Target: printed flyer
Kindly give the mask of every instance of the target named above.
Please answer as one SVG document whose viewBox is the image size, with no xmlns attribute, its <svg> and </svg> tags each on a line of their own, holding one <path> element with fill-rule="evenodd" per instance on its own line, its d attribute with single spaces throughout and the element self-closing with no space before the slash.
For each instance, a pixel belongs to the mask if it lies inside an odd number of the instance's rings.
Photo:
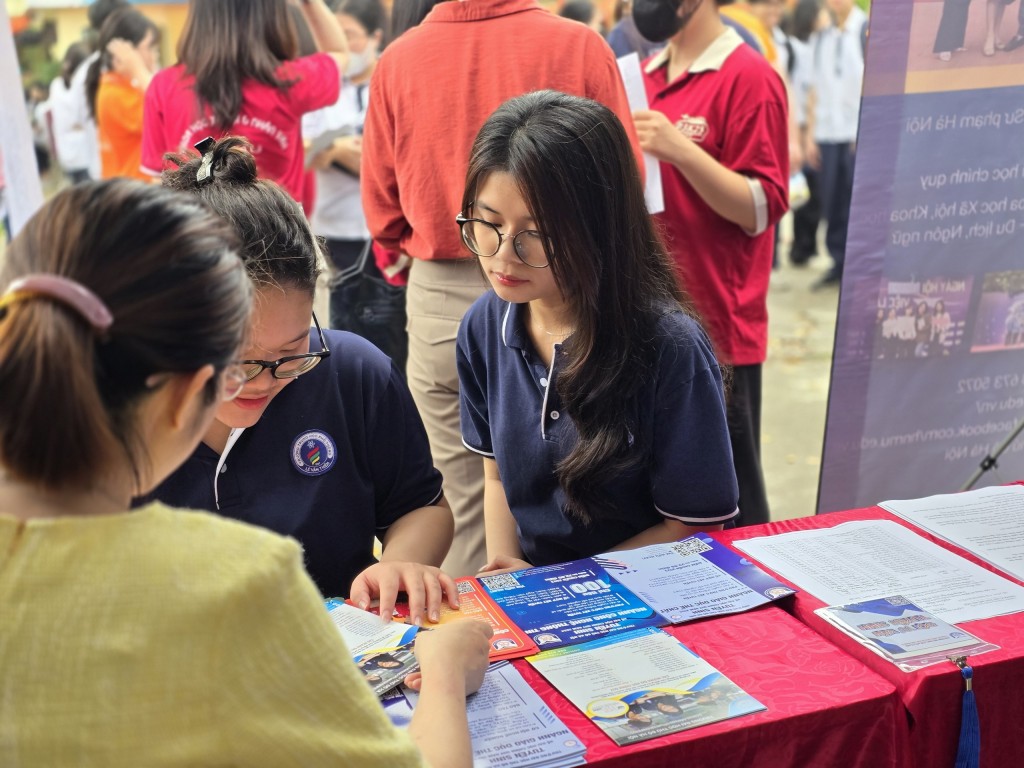
<svg viewBox="0 0 1024 768">
<path fill-rule="evenodd" d="M 383 625 L 379 616 L 362 610 L 337 599 L 327 599 L 325 604 L 333 621 L 339 630 L 355 662 L 376 694 L 380 696 L 400 683 L 409 674 L 419 669 L 413 652 L 413 642 L 419 627 L 395 622 Z"/>
<path fill-rule="evenodd" d="M 759 711 L 767 708 L 674 638 L 658 629 L 648 628 L 545 652 L 526 659 L 592 721 L 620 746 Z"/>
<path fill-rule="evenodd" d="M 592 639 L 616 632 L 668 623 L 663 617 L 628 589 L 610 577 L 606 571 L 591 558 L 529 569 L 506 574 L 480 577 L 479 581 L 509 618 L 526 633 L 539 648 L 555 648 Z"/>
<path fill-rule="evenodd" d="M 470 576 L 456 580 L 460 605 L 459 611 L 451 609 L 446 602 L 442 602 L 440 610 L 439 621 L 425 628 L 430 628 L 461 620 L 474 620 L 486 622 L 491 626 L 493 633 L 489 657 L 491 661 L 524 657 L 536 653 L 539 649 L 521 629 L 515 625 L 487 593 L 478 580 Z M 408 617 L 408 604 L 402 603 L 396 606 L 396 612 L 403 617 Z"/>
<path fill-rule="evenodd" d="M 679 541 L 602 554 L 594 558 L 615 580 L 624 585 L 667 619 L 667 623 L 676 624 L 698 618 L 742 612 L 793 594 L 795 590 L 774 579 L 746 558 L 703 533 Z"/>
<path fill-rule="evenodd" d="M 849 604 L 819 609 L 816 613 L 879 655 L 894 663 L 906 672 L 947 660 L 951 656 L 974 655 L 999 648 L 981 640 L 970 633 L 946 622 L 921 608 L 904 596 L 891 596 Z"/>
<path fill-rule="evenodd" d="M 557 717 L 514 667 L 505 662 L 490 666 L 478 692 L 467 698 L 467 713 L 473 752 L 473 768 L 496 768 L 500 766 L 515 766 L 519 768 L 568 768 L 585 763 L 586 747 Z M 413 710 L 418 702 L 418 694 L 408 689 L 402 689 Z"/>
</svg>

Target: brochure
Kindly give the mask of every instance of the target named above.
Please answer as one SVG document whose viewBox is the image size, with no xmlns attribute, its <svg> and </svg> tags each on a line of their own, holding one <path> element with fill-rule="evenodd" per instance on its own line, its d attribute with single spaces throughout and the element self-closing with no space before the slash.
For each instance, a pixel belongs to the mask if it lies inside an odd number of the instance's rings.
<svg viewBox="0 0 1024 768">
<path fill-rule="evenodd" d="M 413 652 L 413 642 L 419 627 L 396 622 L 383 623 L 378 615 L 367 612 L 336 599 L 327 599 L 325 604 L 333 621 L 338 628 L 355 662 L 376 694 L 380 696 L 397 685 L 409 674 L 419 669 Z"/>
<path fill-rule="evenodd" d="M 555 715 L 512 665 L 502 664 L 489 667 L 479 691 L 467 699 L 467 713 L 474 757 L 474 768 L 490 768 L 500 766 L 515 766 L 519 768 L 567 768 L 585 763 L 585 746 Z M 411 690 L 402 690 L 414 710 L 419 696 Z"/>
<path fill-rule="evenodd" d="M 602 554 L 593 559 L 617 581 L 623 584 L 666 618 L 666 623 L 676 624 L 702 617 L 742 612 L 793 594 L 795 590 L 774 579 L 749 560 L 705 534 L 698 534 L 679 541 Z"/>
<path fill-rule="evenodd" d="M 590 557 L 576 561 L 527 569 L 506 574 L 479 577 L 479 581 L 507 616 L 528 635 L 539 648 L 556 648 L 627 630 L 668 623 L 661 615 L 621 584 L 610 578 L 607 572 Z"/>
<path fill-rule="evenodd" d="M 659 629 L 646 628 L 599 639 L 578 645 L 543 652 L 526 659 L 592 721 L 620 746 L 767 709 L 677 640 Z"/>
<path fill-rule="evenodd" d="M 828 607 L 817 610 L 817 614 L 876 653 L 892 662 L 905 671 L 910 671 L 947 660 L 951 656 L 969 656 L 999 649 L 992 645 L 922 609 L 903 596 L 891 596 L 839 606 Z"/>
<path fill-rule="evenodd" d="M 515 625 L 488 594 L 478 580 L 469 576 L 455 580 L 459 593 L 460 610 L 452 610 L 446 602 L 442 602 L 438 622 L 424 627 L 428 629 L 456 621 L 469 619 L 486 622 L 492 627 L 493 633 L 489 657 L 491 661 L 524 657 L 538 652 L 538 648 L 522 630 Z M 396 612 L 403 617 L 408 617 L 408 604 L 402 603 L 396 606 Z"/>
</svg>

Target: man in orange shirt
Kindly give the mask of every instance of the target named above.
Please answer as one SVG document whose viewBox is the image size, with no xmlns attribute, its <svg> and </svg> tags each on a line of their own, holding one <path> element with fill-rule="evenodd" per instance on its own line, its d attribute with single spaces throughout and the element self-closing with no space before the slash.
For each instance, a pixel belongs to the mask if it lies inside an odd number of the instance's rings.
<svg viewBox="0 0 1024 768">
<path fill-rule="evenodd" d="M 438 3 L 421 25 L 403 34 L 383 52 L 370 87 L 361 172 L 363 203 L 370 234 L 384 247 L 412 257 L 407 296 L 409 342 L 408 383 L 427 430 L 435 465 L 444 474 L 444 491 L 455 517 L 455 542 L 442 568 L 453 575 L 473 574 L 486 563 L 483 518 L 483 461 L 462 445 L 459 417 L 459 393 L 454 343 L 463 313 L 487 288 L 475 259 L 462 244 L 456 224 L 471 145 L 484 120 L 507 98 L 546 88 L 595 99 L 612 109 L 624 123 L 640 158 L 629 108 L 613 54 L 601 37 L 585 26 L 554 16 L 532 0 L 466 0 Z"/>
</svg>

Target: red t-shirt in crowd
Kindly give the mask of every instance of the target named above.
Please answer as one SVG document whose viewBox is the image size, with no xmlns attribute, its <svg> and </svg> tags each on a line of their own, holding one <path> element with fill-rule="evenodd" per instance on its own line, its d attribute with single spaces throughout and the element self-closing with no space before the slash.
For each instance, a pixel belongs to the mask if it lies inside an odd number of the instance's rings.
<svg viewBox="0 0 1024 768">
<path fill-rule="evenodd" d="M 454 216 L 459 212 L 472 143 L 488 116 L 507 99 L 536 90 L 551 89 L 596 100 L 612 110 L 625 125 L 642 169 L 642 158 L 626 96 L 614 55 L 602 38 L 587 27 L 552 14 L 532 0 L 473 0 L 437 3 L 421 25 L 406 32 L 383 52 L 370 84 L 361 169 L 362 201 L 370 233 L 384 248 L 427 260 L 471 257 L 460 239 Z"/>
<path fill-rule="evenodd" d="M 667 82 L 667 49 L 645 62 L 645 83 L 651 109 L 661 111 L 684 133 L 721 164 L 757 183 L 761 192 L 754 193 L 761 233 L 753 235 L 715 213 L 673 165 L 660 163 L 666 210 L 658 215 L 684 287 L 693 300 L 722 360 L 733 365 L 752 365 L 764 362 L 767 349 L 767 295 L 774 241 L 774 224 L 787 212 L 789 174 L 787 100 L 782 80 L 761 55 L 743 43 L 735 31 L 728 29 L 674 82 Z"/>
<path fill-rule="evenodd" d="M 235 122 L 228 131 L 218 130 L 208 107 L 201 114 L 193 87 L 194 79 L 181 64 L 162 71 L 154 77 L 146 93 L 143 126 L 142 167 L 156 176 L 166 167 L 162 156 L 168 152 L 182 153 L 207 136 L 218 138 L 228 135 L 244 136 L 252 143 L 260 176 L 276 181 L 298 201 L 307 204 L 307 196 L 301 128 L 301 115 L 333 104 L 337 100 L 340 87 L 340 76 L 335 60 L 325 52 L 286 62 L 277 69 L 277 78 L 293 84 L 283 89 L 253 81 L 243 83 L 241 109 Z"/>
</svg>

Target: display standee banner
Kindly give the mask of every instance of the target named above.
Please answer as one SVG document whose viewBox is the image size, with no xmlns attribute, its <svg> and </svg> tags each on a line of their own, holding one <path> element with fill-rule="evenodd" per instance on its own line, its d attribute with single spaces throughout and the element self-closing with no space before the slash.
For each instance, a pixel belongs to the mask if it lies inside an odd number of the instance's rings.
<svg viewBox="0 0 1024 768">
<path fill-rule="evenodd" d="M 821 513 L 870 505 L 881 499 L 911 497 L 959 490 L 1024 417 L 1024 45 L 1015 47 L 1019 19 L 1024 34 L 1024 2 L 992 10 L 995 35 L 989 33 L 985 3 L 874 0 L 872 7 L 846 268 L 841 291 L 818 506 Z M 1011 442 L 995 467 L 977 485 L 991 485 L 1024 477 L 1023 439 Z"/>
</svg>

